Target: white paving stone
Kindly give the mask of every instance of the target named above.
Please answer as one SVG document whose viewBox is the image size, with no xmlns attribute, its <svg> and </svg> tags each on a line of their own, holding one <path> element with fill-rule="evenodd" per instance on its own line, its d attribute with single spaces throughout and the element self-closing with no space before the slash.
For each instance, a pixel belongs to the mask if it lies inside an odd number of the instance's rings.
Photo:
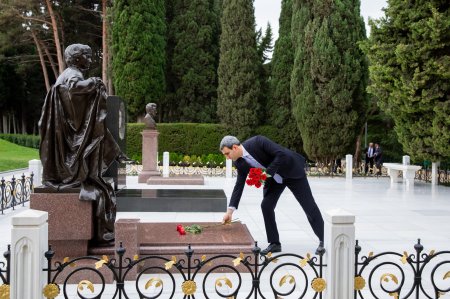
<svg viewBox="0 0 450 299">
<path fill-rule="evenodd" d="M 429 183 L 416 182 L 413 188 L 408 188 L 402 184 L 391 185 L 389 178 L 353 178 L 350 184 L 343 178 L 310 177 L 309 180 L 313 194 L 319 207 L 323 213 L 328 210 L 343 209 L 355 215 L 356 238 L 362 248 L 361 255 L 366 255 L 370 252 L 395 251 L 401 253 L 405 250 L 413 254 L 415 242 L 420 237 L 426 253 L 432 250 L 450 250 L 450 234 L 447 227 L 450 213 L 450 187 L 433 186 Z M 286 189 L 279 201 L 276 210 L 276 216 L 284 252 L 290 252 L 304 255 L 308 252 L 313 253 L 318 242 L 301 208 L 290 191 Z M 261 249 L 267 245 L 262 215 L 260 209 L 262 190 L 251 187 L 245 187 L 239 208 L 234 215 L 246 225 Z M 117 218 L 140 218 L 145 221 L 156 222 L 219 222 L 222 218 L 222 213 L 128 213 L 118 213 Z M 151 186 L 137 183 L 137 177 L 127 177 L 128 188 L 160 189 L 223 189 L 228 198 L 231 196 L 235 179 L 205 177 L 205 186 Z M 0 252 L 5 251 L 11 239 L 11 217 L 19 212 L 28 208 L 28 203 L 23 207 L 16 207 L 15 211 L 9 209 L 4 211 L 4 215 L 0 215 Z M 251 285 L 244 284 L 243 288 L 249 290 Z M 174 298 L 182 296 L 177 293 Z M 195 298 L 202 298 L 201 294 Z"/>
</svg>

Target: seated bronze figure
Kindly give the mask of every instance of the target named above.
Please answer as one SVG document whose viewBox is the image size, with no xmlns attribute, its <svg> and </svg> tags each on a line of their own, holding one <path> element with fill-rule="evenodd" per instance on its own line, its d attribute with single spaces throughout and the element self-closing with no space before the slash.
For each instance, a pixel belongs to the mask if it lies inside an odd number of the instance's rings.
<svg viewBox="0 0 450 299">
<path fill-rule="evenodd" d="M 113 188 L 102 178 L 102 174 L 113 161 L 130 161 L 121 151 L 119 147 L 106 127 L 105 120 L 107 113 L 106 99 L 107 97 L 105 85 L 100 78 L 94 77 L 85 79 L 83 73 L 88 70 L 91 63 L 92 52 L 89 46 L 80 44 L 72 44 L 65 49 L 65 59 L 68 66 L 58 78 L 46 97 L 39 124 L 41 138 L 40 149 L 40 156 L 43 166 L 43 184 L 60 190 L 67 188 L 81 187 L 79 198 L 86 201 L 93 201 L 95 208 L 94 224 L 96 241 L 105 242 L 114 240 L 114 226 L 116 211 L 116 202 Z"/>
</svg>

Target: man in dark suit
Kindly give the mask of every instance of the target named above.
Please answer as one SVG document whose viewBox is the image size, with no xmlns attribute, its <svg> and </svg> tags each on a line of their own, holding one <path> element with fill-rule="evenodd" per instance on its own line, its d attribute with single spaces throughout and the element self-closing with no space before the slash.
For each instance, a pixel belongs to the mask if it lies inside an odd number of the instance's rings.
<svg viewBox="0 0 450 299">
<path fill-rule="evenodd" d="M 373 146 L 373 143 L 369 143 L 369 148 L 368 146 L 365 150 L 365 173 L 366 175 L 369 169 L 369 164 L 370 166 L 370 170 L 371 174 L 373 172 L 374 158 L 375 150 Z"/>
<path fill-rule="evenodd" d="M 377 170 L 377 175 L 379 175 L 381 174 L 382 158 L 383 152 L 381 148 L 378 143 L 375 143 L 374 154 L 374 159 Z"/>
<path fill-rule="evenodd" d="M 281 252 L 281 248 L 274 210 L 281 194 L 286 187 L 290 189 L 297 200 L 305 212 L 312 229 L 319 239 L 320 243 L 316 253 L 324 252 L 323 242 L 324 232 L 324 222 L 320 211 L 312 195 L 306 176 L 304 169 L 305 163 L 305 158 L 301 155 L 279 145 L 263 136 L 255 136 L 241 143 L 235 136 L 225 136 L 220 143 L 220 149 L 227 159 L 232 159 L 236 168 L 238 173 L 237 178 L 227 211 L 223 218 L 224 222 L 231 221 L 233 212 L 237 209 L 243 192 L 247 176 L 251 168 L 264 168 L 270 176 L 266 181 L 264 185 L 263 196 L 261 207 L 264 219 L 267 237 L 270 245 L 260 253 L 264 255 L 270 252 Z"/>
</svg>

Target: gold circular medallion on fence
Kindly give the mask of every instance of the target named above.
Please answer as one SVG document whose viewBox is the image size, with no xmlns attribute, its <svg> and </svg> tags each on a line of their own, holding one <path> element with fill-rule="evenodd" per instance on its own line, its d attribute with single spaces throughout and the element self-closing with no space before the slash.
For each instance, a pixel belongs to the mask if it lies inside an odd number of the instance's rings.
<svg viewBox="0 0 450 299">
<path fill-rule="evenodd" d="M 43 295 L 48 299 L 53 299 L 57 297 L 59 295 L 60 291 L 58 285 L 54 284 L 48 284 L 44 287 L 43 291 Z"/>
<path fill-rule="evenodd" d="M 195 281 L 189 280 L 187 280 L 183 282 L 181 287 L 184 294 L 190 296 L 188 295 L 193 295 L 196 291 L 196 285 Z"/>
<path fill-rule="evenodd" d="M 326 282 L 323 278 L 317 277 L 313 279 L 311 283 L 311 287 L 312 287 L 314 291 L 319 293 L 324 291 L 326 287 Z"/>
<path fill-rule="evenodd" d="M 0 286 L 0 299 L 10 299 L 10 285 L 6 284 L 4 284 Z"/>
<path fill-rule="evenodd" d="M 358 291 L 362 290 L 365 287 L 366 283 L 365 279 L 364 278 L 360 276 L 356 276 L 354 280 L 354 289 Z"/>
</svg>

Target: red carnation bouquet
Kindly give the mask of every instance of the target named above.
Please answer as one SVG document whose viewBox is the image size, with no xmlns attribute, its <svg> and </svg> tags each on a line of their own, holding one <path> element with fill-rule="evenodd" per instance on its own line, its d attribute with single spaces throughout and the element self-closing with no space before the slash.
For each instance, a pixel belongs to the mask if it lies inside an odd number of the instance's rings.
<svg viewBox="0 0 450 299">
<path fill-rule="evenodd" d="M 254 186 L 257 188 L 259 188 L 264 185 L 265 182 L 268 177 L 272 177 L 270 175 L 266 173 L 266 171 L 260 168 L 250 168 L 250 171 L 247 178 L 246 183 L 250 186 Z"/>
</svg>

